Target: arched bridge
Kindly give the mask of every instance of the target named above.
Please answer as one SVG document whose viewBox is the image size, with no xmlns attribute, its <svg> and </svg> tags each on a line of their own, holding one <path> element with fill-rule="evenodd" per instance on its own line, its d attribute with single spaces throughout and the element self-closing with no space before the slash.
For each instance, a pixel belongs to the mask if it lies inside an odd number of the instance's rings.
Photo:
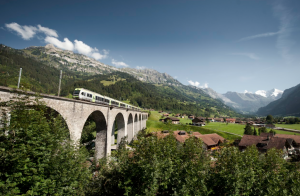
<svg viewBox="0 0 300 196">
<path fill-rule="evenodd" d="M 111 153 L 111 147 L 115 142 L 114 131 L 116 126 L 118 132 L 117 143 L 118 145 L 122 137 L 126 136 L 130 142 L 138 132 L 146 127 L 146 122 L 148 118 L 148 113 L 117 107 L 112 107 L 108 105 L 95 103 L 72 99 L 48 95 L 46 94 L 40 94 L 42 101 L 49 107 L 57 112 L 62 116 L 66 123 L 70 132 L 70 136 L 73 141 L 78 141 L 80 140 L 83 128 L 89 116 L 91 116 L 96 123 L 95 157 L 98 159 L 108 155 Z M 5 102 L 14 98 L 17 94 L 10 88 L 0 86 L 0 102 Z M 29 94 L 34 94 L 33 92 L 29 92 Z"/>
</svg>

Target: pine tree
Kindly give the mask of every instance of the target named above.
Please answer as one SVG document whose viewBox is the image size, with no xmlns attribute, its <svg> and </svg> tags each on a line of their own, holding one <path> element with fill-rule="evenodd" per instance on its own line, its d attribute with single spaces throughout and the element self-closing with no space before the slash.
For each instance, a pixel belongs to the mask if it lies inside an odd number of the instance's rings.
<svg viewBox="0 0 300 196">
<path fill-rule="evenodd" d="M 253 135 L 258 135 L 258 134 L 255 127 L 254 128 Z"/>
<path fill-rule="evenodd" d="M 244 133 L 246 135 L 253 135 L 253 131 L 250 124 L 248 122 L 244 129 L 245 130 Z"/>
</svg>

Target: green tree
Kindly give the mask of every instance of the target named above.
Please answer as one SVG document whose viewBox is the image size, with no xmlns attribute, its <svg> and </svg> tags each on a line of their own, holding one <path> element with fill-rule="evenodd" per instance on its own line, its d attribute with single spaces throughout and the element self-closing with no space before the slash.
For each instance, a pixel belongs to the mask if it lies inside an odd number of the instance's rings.
<svg viewBox="0 0 300 196">
<path fill-rule="evenodd" d="M 85 165 L 87 153 L 85 149 L 80 147 L 75 148 L 69 137 L 68 129 L 64 126 L 60 117 L 49 114 L 47 109 L 38 99 L 32 102 L 26 97 L 21 96 L 16 98 L 16 102 L 2 104 L 1 109 L 9 109 L 11 113 L 10 125 L 6 122 L 2 122 L 5 126 L 0 129 L 0 192 L 5 195 L 18 195 L 22 194 L 31 195 L 83 195 L 85 186 L 90 178 L 90 172 L 87 166 Z M 28 107 L 28 103 L 36 106 L 34 108 Z"/>
<path fill-rule="evenodd" d="M 262 133 L 267 133 L 267 131 L 266 127 L 261 127 L 257 130 L 259 131 L 259 135 Z"/>
<path fill-rule="evenodd" d="M 244 129 L 244 134 L 247 135 L 253 135 L 253 131 L 251 125 L 248 123 L 247 123 Z"/>
<path fill-rule="evenodd" d="M 272 115 L 267 115 L 266 120 L 267 123 L 272 124 L 274 120 Z"/>
<path fill-rule="evenodd" d="M 253 135 L 258 135 L 258 134 L 255 127 L 254 126 Z"/>
</svg>

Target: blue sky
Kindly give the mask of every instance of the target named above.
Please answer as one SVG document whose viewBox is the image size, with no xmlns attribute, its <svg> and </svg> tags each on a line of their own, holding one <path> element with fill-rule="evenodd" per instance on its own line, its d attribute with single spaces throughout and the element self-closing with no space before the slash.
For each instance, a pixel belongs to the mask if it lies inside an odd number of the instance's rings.
<svg viewBox="0 0 300 196">
<path fill-rule="evenodd" d="M 207 86 L 221 93 L 232 91 L 238 92 L 277 89 L 284 90 L 300 83 L 300 0 L 294 0 L 172 0 L 132 0 L 64 1 L 30 1 L 16 1 L 1 0 L 0 5 L 0 42 L 11 47 L 20 49 L 30 46 L 44 46 L 48 43 L 52 43 L 58 47 L 87 55 L 107 64 L 120 67 L 128 66 L 132 68 L 148 68 L 167 73 L 176 78 L 183 84 L 191 84 L 199 86 Z"/>
</svg>

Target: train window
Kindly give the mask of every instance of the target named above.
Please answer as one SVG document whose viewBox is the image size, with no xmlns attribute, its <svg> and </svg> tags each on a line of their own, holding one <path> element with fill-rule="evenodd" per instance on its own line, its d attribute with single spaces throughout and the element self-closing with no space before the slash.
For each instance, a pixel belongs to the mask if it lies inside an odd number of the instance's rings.
<svg viewBox="0 0 300 196">
<path fill-rule="evenodd" d="M 80 91 L 81 90 L 75 90 L 73 93 L 73 95 L 79 95 Z"/>
<path fill-rule="evenodd" d="M 109 100 L 107 99 L 105 99 L 105 102 L 109 103 Z"/>
<path fill-rule="evenodd" d="M 84 96 L 86 96 L 86 93 L 84 92 L 80 93 Z"/>
</svg>

